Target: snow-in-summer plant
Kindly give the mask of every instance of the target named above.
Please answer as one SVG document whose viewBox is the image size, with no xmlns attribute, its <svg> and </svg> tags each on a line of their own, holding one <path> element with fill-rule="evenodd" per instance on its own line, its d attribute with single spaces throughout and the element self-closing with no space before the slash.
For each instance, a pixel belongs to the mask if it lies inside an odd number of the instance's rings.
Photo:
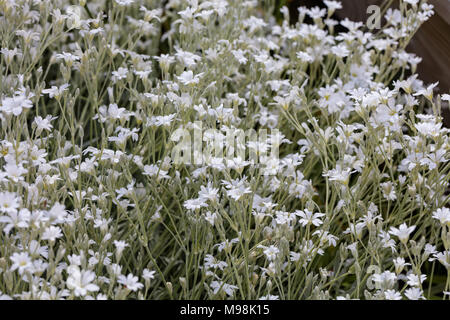
<svg viewBox="0 0 450 320">
<path fill-rule="evenodd" d="M 442 126 L 441 108 L 450 95 L 432 95 L 437 84 L 428 85 L 419 80 L 415 68 L 422 59 L 404 50 L 416 31 L 433 13 L 433 6 L 423 1 L 401 1 L 398 9 L 386 9 L 383 29 L 370 31 L 363 23 L 333 20 L 335 10 L 342 6 L 336 1 L 324 1 L 328 9 L 299 7 L 299 22 L 290 26 L 288 10 L 274 1 L 224 0 L 95 0 L 91 1 L 45 0 L 0 0 L 0 299 L 447 299 L 450 289 L 449 130 Z M 230 133 L 254 132 L 236 143 L 229 139 Z"/>
</svg>

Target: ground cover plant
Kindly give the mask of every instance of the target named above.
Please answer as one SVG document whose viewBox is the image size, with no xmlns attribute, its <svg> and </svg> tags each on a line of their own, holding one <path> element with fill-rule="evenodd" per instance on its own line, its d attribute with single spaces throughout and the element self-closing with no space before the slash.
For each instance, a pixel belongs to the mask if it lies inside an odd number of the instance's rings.
<svg viewBox="0 0 450 320">
<path fill-rule="evenodd" d="M 92 1 L 42 0 L 0 0 L 0 299 L 446 299 L 450 290 L 449 130 L 442 126 L 441 108 L 450 96 L 432 94 L 437 84 L 424 84 L 415 73 L 420 58 L 404 50 L 416 31 L 433 13 L 433 6 L 418 0 L 402 0 L 398 9 L 380 8 L 386 18 L 381 29 L 369 30 L 364 23 L 333 20 L 333 12 L 342 6 L 338 1 L 324 1 L 328 9 L 299 7 L 299 22 L 290 26 L 288 9 L 275 1 L 189 0 L 96 0 Z"/>
</svg>

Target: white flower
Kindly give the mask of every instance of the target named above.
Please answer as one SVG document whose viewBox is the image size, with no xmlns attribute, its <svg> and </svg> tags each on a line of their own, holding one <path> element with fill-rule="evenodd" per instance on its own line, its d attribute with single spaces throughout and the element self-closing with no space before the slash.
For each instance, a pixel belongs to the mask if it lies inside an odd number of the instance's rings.
<svg viewBox="0 0 450 320">
<path fill-rule="evenodd" d="M 169 127 L 174 119 L 175 119 L 176 114 L 169 114 L 171 115 L 161 116 L 153 116 L 147 120 L 147 126 L 152 126 L 161 127 L 159 126 Z"/>
<path fill-rule="evenodd" d="M 313 57 L 312 57 L 306 52 L 300 51 L 296 53 L 297 58 L 303 62 L 306 63 L 310 63 L 314 61 Z"/>
<path fill-rule="evenodd" d="M 185 67 L 190 68 L 196 66 L 197 62 L 201 61 L 201 57 L 197 55 L 190 52 L 181 50 L 177 50 L 177 52 L 175 55 L 178 59 L 179 60 L 183 63 Z M 161 59 L 160 62 L 161 64 Z"/>
<path fill-rule="evenodd" d="M 421 276 L 412 273 L 407 276 L 408 281 L 407 282 L 408 285 L 414 287 L 420 287 L 422 283 L 426 280 L 427 276 L 423 274 L 419 275 Z"/>
<path fill-rule="evenodd" d="M 41 93 L 48 94 L 50 98 L 56 97 L 58 99 L 62 95 L 64 91 L 66 91 L 69 86 L 69 84 L 63 84 L 61 87 L 53 86 L 49 89 L 45 89 L 41 91 L 43 92 Z"/>
<path fill-rule="evenodd" d="M 202 77 L 203 73 L 198 74 L 194 76 L 192 71 L 190 70 L 182 73 L 181 75 L 177 77 L 178 80 L 185 85 L 191 85 L 198 84 L 201 77 Z"/>
<path fill-rule="evenodd" d="M 405 291 L 405 296 L 410 300 L 414 300 L 425 299 L 424 295 L 423 297 L 423 292 L 420 288 L 414 287 L 415 288 L 410 288 Z"/>
<path fill-rule="evenodd" d="M 128 244 L 124 241 L 120 241 L 114 240 L 113 242 L 115 246 L 117 251 L 121 253 L 127 246 L 128 248 Z"/>
<path fill-rule="evenodd" d="M 144 20 L 146 21 L 150 21 L 154 19 L 158 20 L 156 21 L 161 21 L 160 18 L 160 17 L 163 12 L 164 11 L 160 8 L 152 10 L 149 10 L 143 6 L 141 6 L 140 9 L 140 11 L 144 12 Z"/>
<path fill-rule="evenodd" d="M 65 210 L 65 206 L 59 203 L 55 203 L 52 207 L 48 212 L 49 221 L 53 224 L 57 224 L 64 223 L 67 215 L 67 211 Z"/>
<path fill-rule="evenodd" d="M 207 222 L 211 224 L 211 226 L 214 226 L 215 222 L 217 218 L 217 214 L 216 212 L 212 213 L 209 211 L 205 213 L 205 219 Z"/>
<path fill-rule="evenodd" d="M 393 183 L 389 181 L 390 182 L 385 182 L 380 184 L 383 194 L 384 198 L 391 201 L 395 201 L 397 198 L 395 190 Z"/>
<path fill-rule="evenodd" d="M 313 19 L 319 19 L 323 18 L 326 14 L 327 10 L 322 8 L 315 6 L 317 7 L 313 7 L 310 9 L 308 9 L 307 14 Z"/>
<path fill-rule="evenodd" d="M 300 220 L 299 218 L 299 223 L 303 226 L 309 225 L 311 224 L 315 226 L 320 226 L 323 222 L 320 218 L 326 215 L 322 213 L 313 213 L 313 212 L 306 209 L 302 210 L 304 211 L 298 210 L 294 213 L 300 217 L 302 218 Z"/>
<path fill-rule="evenodd" d="M 117 282 L 121 284 L 128 289 L 132 291 L 136 291 L 144 287 L 144 285 L 139 282 L 138 281 L 138 277 L 134 276 L 131 273 L 127 275 L 129 276 L 121 275 L 119 275 L 118 280 Z"/>
<path fill-rule="evenodd" d="M 210 269 L 210 268 L 223 270 L 228 267 L 228 264 L 224 261 L 217 260 L 215 257 L 209 254 L 207 254 L 204 259 L 204 266 L 206 269 Z"/>
<path fill-rule="evenodd" d="M 322 175 L 325 177 L 328 177 L 330 181 L 335 181 L 340 183 L 346 186 L 349 182 L 350 176 L 353 172 L 356 172 L 356 170 L 351 171 L 351 168 L 341 168 L 341 166 L 337 165 L 335 169 L 330 170 Z"/>
<path fill-rule="evenodd" d="M 268 247 L 261 245 L 260 244 L 259 248 L 263 248 L 264 249 L 263 252 L 266 256 L 269 261 L 272 261 L 276 259 L 278 254 L 279 254 L 280 250 L 276 247 L 272 245 Z"/>
<path fill-rule="evenodd" d="M 391 290 L 387 290 L 384 292 L 385 298 L 385 299 L 390 300 L 402 300 L 402 296 L 398 291 L 390 289 Z"/>
<path fill-rule="evenodd" d="M 201 186 L 200 189 L 201 189 L 198 194 L 200 199 L 208 200 L 213 203 L 217 201 L 218 199 L 218 195 L 219 189 L 217 188 L 213 188 L 211 183 L 207 183 L 209 184 L 205 187 L 206 186 Z"/>
<path fill-rule="evenodd" d="M 0 216 L 0 223 L 4 223 L 5 225 L 3 229 L 3 231 L 7 234 L 9 234 L 10 230 L 15 227 L 16 228 L 25 228 L 29 227 L 29 224 L 31 215 L 29 210 L 25 208 L 18 210 L 17 212 L 17 210 L 9 212 L 7 216 Z"/>
<path fill-rule="evenodd" d="M 433 92 L 434 88 L 438 85 L 438 82 L 430 85 L 425 89 L 420 90 L 413 96 L 418 96 L 422 95 L 427 98 L 427 99 L 431 101 L 433 98 Z M 417 1 L 419 0 L 415 0 L 413 1 Z"/>
<path fill-rule="evenodd" d="M 450 251 L 445 251 L 441 253 L 441 252 L 434 253 L 432 258 L 429 259 L 429 261 L 433 261 L 437 259 L 443 266 L 449 270 L 450 270 Z"/>
<path fill-rule="evenodd" d="M 160 56 L 156 56 L 155 59 L 158 61 L 161 68 L 163 70 L 166 72 L 168 72 L 170 65 L 175 62 L 175 58 L 174 57 L 167 54 L 161 54 Z"/>
<path fill-rule="evenodd" d="M 228 284 L 221 281 L 212 281 L 210 285 L 210 286 L 213 290 L 213 293 L 216 294 L 220 291 L 222 291 L 224 292 L 230 297 L 234 295 L 234 291 L 239 288 L 237 286 Z"/>
<path fill-rule="evenodd" d="M 391 227 L 389 233 L 393 235 L 398 237 L 401 242 L 405 244 L 408 240 L 411 233 L 415 230 L 416 226 L 407 227 L 406 223 L 402 223 L 399 228 Z"/>
<path fill-rule="evenodd" d="M 112 263 L 109 267 L 109 272 L 115 275 L 116 276 L 121 276 L 122 266 L 119 265 L 115 263 Z"/>
<path fill-rule="evenodd" d="M 448 225 L 450 228 L 450 209 L 446 207 L 442 208 L 438 208 L 435 212 L 434 210 L 432 217 L 438 220 L 442 226 Z"/>
<path fill-rule="evenodd" d="M 142 278 L 143 278 L 147 281 L 154 279 L 156 271 L 150 271 L 149 269 L 145 268 L 143 271 Z"/>
<path fill-rule="evenodd" d="M 19 199 L 16 195 L 15 193 L 9 192 L 1 192 L 0 195 L 0 212 L 7 213 L 15 213 L 19 206 Z"/>
<path fill-rule="evenodd" d="M 155 175 L 158 179 L 170 179 L 170 176 L 169 176 L 167 171 L 161 169 L 156 165 L 152 164 L 150 165 L 145 165 L 143 174 L 151 177 L 155 177 Z"/>
<path fill-rule="evenodd" d="M 120 67 L 117 71 L 113 71 L 112 74 L 111 80 L 115 83 L 120 80 L 126 78 L 128 74 L 128 69 L 126 68 Z"/>
<path fill-rule="evenodd" d="M 16 116 L 18 116 L 22 113 L 23 109 L 29 109 L 33 107 L 32 101 L 28 99 L 24 94 L 19 94 L 21 95 L 16 95 L 12 97 L 8 97 L 3 99 L 0 104 L 0 111 L 2 111 L 6 113 L 7 114 L 12 114 Z"/>
<path fill-rule="evenodd" d="M 238 238 L 235 238 L 231 240 L 226 239 L 226 240 L 218 244 L 214 245 L 214 247 L 217 247 L 218 251 L 221 252 L 224 250 L 229 251 L 231 250 L 233 244 L 240 242 Z"/>
<path fill-rule="evenodd" d="M 397 276 L 393 273 L 389 271 L 386 271 L 380 274 L 373 274 L 372 279 L 375 283 L 376 288 L 381 290 L 385 290 L 392 289 L 397 279 Z"/>
<path fill-rule="evenodd" d="M 436 137 L 440 135 L 441 133 L 442 123 L 425 122 L 421 122 L 414 125 L 418 132 L 428 137 Z"/>
<path fill-rule="evenodd" d="M 350 223 L 348 228 L 342 233 L 346 234 L 353 234 L 357 239 L 361 239 L 363 232 L 366 226 L 366 223 L 362 222 L 361 222 L 354 224 L 355 223 Z"/>
<path fill-rule="evenodd" d="M 99 290 L 99 287 L 95 284 L 91 283 L 95 280 L 95 273 L 89 270 L 82 270 L 76 265 L 70 265 L 67 270 L 69 276 L 66 282 L 68 288 L 74 291 L 75 296 L 85 296 L 90 292 L 95 292 Z"/>
<path fill-rule="evenodd" d="M 42 240 L 48 240 L 53 242 L 54 241 L 59 238 L 63 236 L 62 231 L 61 233 L 61 228 L 53 226 L 51 226 L 46 228 L 42 236 Z"/>
<path fill-rule="evenodd" d="M 22 165 L 18 165 L 14 163 L 7 163 L 3 168 L 5 172 L 7 177 L 12 181 L 16 183 L 20 181 L 24 181 L 24 179 L 23 175 L 24 175 L 29 171 L 22 167 Z"/>
<path fill-rule="evenodd" d="M 395 270 L 397 275 L 401 273 L 406 265 L 411 265 L 410 263 L 406 263 L 405 259 L 401 257 L 399 257 L 393 260 L 393 261 L 395 268 Z"/>
<path fill-rule="evenodd" d="M 338 9 L 341 9 L 342 7 L 342 3 L 339 1 L 323 0 L 325 1 L 323 1 L 330 11 L 331 10 L 333 12 Z"/>
<path fill-rule="evenodd" d="M 185 201 L 183 205 L 187 210 L 191 210 L 193 211 L 198 210 L 203 207 L 207 207 L 208 206 L 204 199 L 198 198 L 194 198 L 196 199 L 189 199 Z"/>
<path fill-rule="evenodd" d="M 99 113 L 94 116 L 93 119 L 100 119 L 101 122 L 104 122 L 108 120 L 112 121 L 117 120 L 128 120 L 133 113 L 132 113 L 128 111 L 124 108 L 119 108 L 118 105 L 113 103 L 108 106 L 108 108 L 105 106 L 100 106 L 99 109 Z"/>
<path fill-rule="evenodd" d="M 240 200 L 245 194 L 247 194 L 251 193 L 251 189 L 245 185 L 246 176 L 244 176 L 241 180 L 237 179 L 235 180 L 231 180 L 231 182 L 224 180 L 222 180 L 222 184 L 224 185 L 227 190 L 227 196 L 231 198 L 236 201 Z"/>
<path fill-rule="evenodd" d="M 19 274 L 22 274 L 27 270 L 32 267 L 32 261 L 27 252 L 22 252 L 20 253 L 14 252 L 10 258 L 13 263 L 11 267 L 11 271 L 18 270 Z"/>
<path fill-rule="evenodd" d="M 347 57 L 348 56 L 350 52 L 345 45 L 341 44 L 337 46 L 334 46 L 332 49 L 332 53 L 338 57 L 341 58 Z"/>
<path fill-rule="evenodd" d="M 74 63 L 72 62 L 79 61 L 80 59 L 80 57 L 71 53 L 68 53 L 64 52 L 61 54 L 57 54 L 56 53 L 55 58 L 59 60 L 59 59 L 63 59 L 67 65 L 71 66 Z"/>
<path fill-rule="evenodd" d="M 248 60 L 245 56 L 245 51 L 239 49 L 237 50 L 232 50 L 231 52 L 241 65 L 242 64 L 246 64 Z"/>
<path fill-rule="evenodd" d="M 21 56 L 22 58 L 22 54 L 18 48 L 13 48 L 15 49 L 10 50 L 6 48 L 1 48 L 0 52 L 3 54 L 8 64 L 12 62 L 13 58 L 16 56 L 20 58 Z"/>
<path fill-rule="evenodd" d="M 51 123 L 50 122 L 56 119 L 57 119 L 57 117 L 53 117 L 50 115 L 49 115 L 45 117 L 47 118 L 43 118 L 40 116 L 35 117 L 34 122 L 36 125 L 38 131 L 41 132 L 42 130 L 51 131 L 53 127 Z"/>
<path fill-rule="evenodd" d="M 424 254 L 426 257 L 427 258 L 431 255 L 435 254 L 436 252 L 437 254 L 436 246 L 432 245 L 428 243 L 426 244 L 425 245 L 424 250 Z"/>
</svg>

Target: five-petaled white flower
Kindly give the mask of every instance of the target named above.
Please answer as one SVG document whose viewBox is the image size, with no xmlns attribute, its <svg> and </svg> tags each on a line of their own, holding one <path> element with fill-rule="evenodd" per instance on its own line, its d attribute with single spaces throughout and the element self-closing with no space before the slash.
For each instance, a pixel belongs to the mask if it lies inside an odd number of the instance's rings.
<svg viewBox="0 0 450 320">
<path fill-rule="evenodd" d="M 389 233 L 395 236 L 397 236 L 402 243 L 406 244 L 408 240 L 411 233 L 415 230 L 416 226 L 407 227 L 406 223 L 402 223 L 399 227 L 400 228 L 391 227 Z"/>
</svg>

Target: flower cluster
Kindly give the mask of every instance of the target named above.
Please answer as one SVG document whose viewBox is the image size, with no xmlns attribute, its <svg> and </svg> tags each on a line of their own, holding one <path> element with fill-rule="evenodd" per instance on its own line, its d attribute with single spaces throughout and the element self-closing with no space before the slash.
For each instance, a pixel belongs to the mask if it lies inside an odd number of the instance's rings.
<svg viewBox="0 0 450 320">
<path fill-rule="evenodd" d="M 327 8 L 299 8 L 299 21 L 292 26 L 287 8 L 277 9 L 276 1 L 239 0 L 105 0 L 79 1 L 79 7 L 67 0 L 2 0 L 0 8 L 0 299 L 421 299 L 448 298 L 450 287 L 449 130 L 443 127 L 441 112 L 450 95 L 434 95 L 435 84 L 428 85 L 419 80 L 415 70 L 421 59 L 403 50 L 417 30 L 433 13 L 433 6 L 424 1 L 403 0 L 398 9 L 388 9 L 384 28 L 372 33 L 360 22 L 334 20 L 334 11 L 342 7 L 339 1 L 324 1 Z M 173 162 L 172 153 L 183 136 L 176 136 L 176 130 L 193 131 L 200 121 L 203 129 L 221 133 L 264 130 L 277 133 L 277 160 L 266 153 L 270 139 L 244 140 L 239 146 L 224 140 L 226 151 L 245 149 L 243 156 L 228 158 L 218 155 L 205 162 Z M 207 146 L 210 138 L 206 132 L 199 143 Z M 255 152 L 259 162 L 248 160 L 248 152 Z"/>
</svg>

